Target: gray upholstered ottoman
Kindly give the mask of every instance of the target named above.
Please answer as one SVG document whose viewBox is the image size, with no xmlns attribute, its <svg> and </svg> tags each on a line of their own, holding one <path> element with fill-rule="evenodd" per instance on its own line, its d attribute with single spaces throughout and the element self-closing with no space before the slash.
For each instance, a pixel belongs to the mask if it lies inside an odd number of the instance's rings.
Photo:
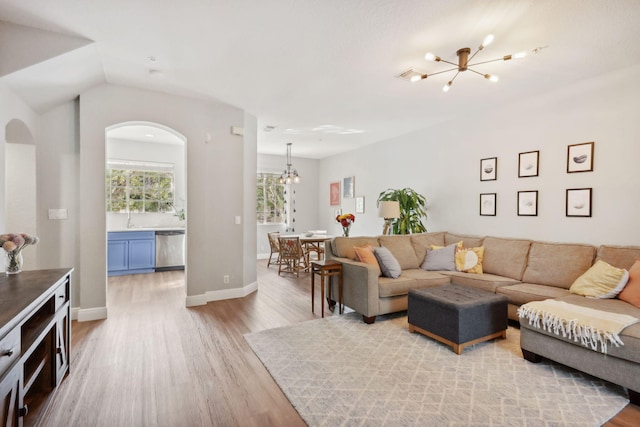
<svg viewBox="0 0 640 427">
<path fill-rule="evenodd" d="M 409 290 L 408 297 L 408 320 L 410 332 L 419 332 L 452 347 L 456 354 L 461 354 L 466 346 L 500 337 L 506 338 L 506 330 L 508 326 L 507 306 L 508 302 L 507 297 L 482 290 L 454 283 L 425 289 Z"/>
</svg>

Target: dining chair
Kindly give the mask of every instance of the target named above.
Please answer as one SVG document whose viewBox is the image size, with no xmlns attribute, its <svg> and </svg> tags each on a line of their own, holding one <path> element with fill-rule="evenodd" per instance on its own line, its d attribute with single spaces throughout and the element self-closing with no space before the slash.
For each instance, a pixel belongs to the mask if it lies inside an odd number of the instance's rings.
<svg viewBox="0 0 640 427">
<path fill-rule="evenodd" d="M 295 273 L 298 278 L 299 276 L 299 271 L 307 271 L 309 267 L 308 253 L 303 249 L 299 236 L 289 236 L 287 237 L 279 237 L 278 241 L 280 250 L 279 257 L 281 262 L 279 265 L 278 273 L 279 275 L 283 272 Z"/>
<path fill-rule="evenodd" d="M 281 263 L 279 243 L 278 239 L 280 234 L 277 230 L 276 232 L 268 232 L 268 238 L 270 246 L 270 253 L 267 266 L 270 267 L 271 264 L 279 265 Z M 273 259 L 275 256 L 275 260 Z"/>
</svg>

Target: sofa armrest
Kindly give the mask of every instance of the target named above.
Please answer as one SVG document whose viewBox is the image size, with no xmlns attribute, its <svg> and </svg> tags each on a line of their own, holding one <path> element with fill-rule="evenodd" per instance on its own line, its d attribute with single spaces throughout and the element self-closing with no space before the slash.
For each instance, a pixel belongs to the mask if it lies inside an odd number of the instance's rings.
<svg viewBox="0 0 640 427">
<path fill-rule="evenodd" d="M 378 279 L 379 271 L 372 265 L 352 260 L 347 258 L 333 257 L 333 259 L 342 263 L 343 273 L 343 300 L 344 304 L 361 314 L 368 317 L 375 316 L 379 313 L 379 296 Z M 332 283 L 333 298 L 337 300 L 337 283 L 334 277 Z"/>
</svg>

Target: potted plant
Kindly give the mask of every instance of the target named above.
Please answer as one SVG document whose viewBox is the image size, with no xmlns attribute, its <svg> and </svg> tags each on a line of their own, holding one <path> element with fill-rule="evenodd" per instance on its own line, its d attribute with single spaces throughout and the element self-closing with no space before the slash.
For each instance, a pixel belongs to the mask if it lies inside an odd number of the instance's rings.
<svg viewBox="0 0 640 427">
<path fill-rule="evenodd" d="M 422 219 L 427 217 L 426 210 L 426 198 L 410 188 L 404 188 L 402 189 L 388 189 L 380 193 L 377 202 L 378 206 L 381 201 L 398 201 L 400 209 L 400 217 L 395 219 L 391 220 L 391 225 L 393 230 L 393 234 L 401 234 L 422 233 L 428 231 L 422 222 Z"/>
</svg>

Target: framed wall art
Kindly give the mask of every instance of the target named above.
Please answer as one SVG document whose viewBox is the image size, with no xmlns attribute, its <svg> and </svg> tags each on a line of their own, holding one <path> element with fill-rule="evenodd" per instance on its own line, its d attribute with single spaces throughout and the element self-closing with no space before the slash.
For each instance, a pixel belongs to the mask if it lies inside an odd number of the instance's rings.
<svg viewBox="0 0 640 427">
<path fill-rule="evenodd" d="M 480 170 L 480 181 L 486 181 L 497 180 L 497 157 L 481 159 Z"/>
<path fill-rule="evenodd" d="M 338 181 L 330 183 L 330 206 L 340 206 L 340 182 Z"/>
<path fill-rule="evenodd" d="M 594 142 L 588 142 L 586 143 L 574 144 L 568 146 L 567 159 L 567 173 L 584 172 L 588 172 L 593 171 Z"/>
<path fill-rule="evenodd" d="M 539 151 L 532 151 L 528 152 L 519 153 L 518 166 L 518 177 L 533 177 L 538 176 L 539 172 Z"/>
<path fill-rule="evenodd" d="M 355 212 L 358 213 L 365 213 L 365 200 L 364 196 L 359 196 L 355 198 Z"/>
<path fill-rule="evenodd" d="M 343 179 L 343 198 L 354 198 L 355 190 L 355 185 L 354 180 L 355 182 L 355 177 L 351 176 L 352 177 L 347 177 Z"/>
<path fill-rule="evenodd" d="M 566 189 L 566 217 L 592 217 L 592 188 L 581 188 L 577 189 Z"/>
<path fill-rule="evenodd" d="M 481 193 L 480 196 L 480 216 L 496 216 L 496 211 L 497 193 Z"/>
<path fill-rule="evenodd" d="M 517 196 L 518 205 L 517 206 L 517 216 L 537 216 L 538 202 L 538 191 L 518 191 Z"/>
</svg>

